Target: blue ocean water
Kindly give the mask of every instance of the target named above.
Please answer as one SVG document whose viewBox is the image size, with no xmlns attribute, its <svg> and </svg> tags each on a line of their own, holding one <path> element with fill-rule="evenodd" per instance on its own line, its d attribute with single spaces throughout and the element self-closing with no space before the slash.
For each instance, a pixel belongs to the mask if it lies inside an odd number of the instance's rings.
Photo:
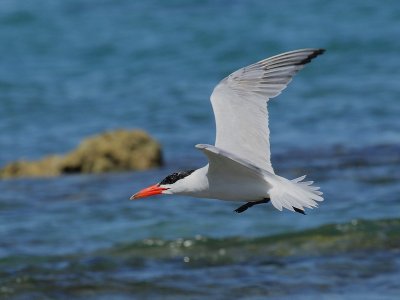
<svg viewBox="0 0 400 300">
<path fill-rule="evenodd" d="M 344 299 L 396 299 L 400 293 L 399 277 L 400 221 L 400 74 L 400 4 L 396 1 L 308 1 L 160 1 L 99 0 L 41 1 L 1 0 L 0 8 L 0 165 L 19 159 L 35 159 L 51 153 L 64 153 L 72 149 L 85 137 L 115 128 L 143 128 L 160 141 L 163 146 L 166 164 L 163 168 L 137 173 L 72 176 L 50 179 L 19 179 L 0 182 L 0 294 L 7 299 L 201 299 L 208 297 L 219 299 Z M 321 186 L 326 200 L 317 210 L 309 211 L 307 216 L 274 210 L 271 206 L 256 207 L 241 215 L 234 214 L 235 204 L 182 197 L 163 197 L 134 202 L 128 201 L 130 194 L 145 186 L 155 183 L 173 171 L 200 167 L 207 161 L 193 146 L 198 143 L 214 143 L 214 121 L 209 99 L 213 87 L 230 72 L 271 55 L 304 47 L 323 47 L 328 51 L 304 69 L 280 96 L 269 103 L 272 159 L 276 172 L 290 178 L 306 174 Z"/>
</svg>

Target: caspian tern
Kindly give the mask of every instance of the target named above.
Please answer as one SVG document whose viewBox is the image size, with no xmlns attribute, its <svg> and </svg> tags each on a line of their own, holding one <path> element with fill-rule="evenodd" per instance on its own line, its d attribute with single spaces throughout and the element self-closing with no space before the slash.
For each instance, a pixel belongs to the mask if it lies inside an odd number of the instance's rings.
<svg viewBox="0 0 400 300">
<path fill-rule="evenodd" d="M 275 174 L 270 161 L 270 150 L 268 120 L 267 102 L 281 93 L 287 86 L 294 75 L 313 59 L 324 52 L 324 49 L 300 49 L 273 56 L 233 72 L 216 86 L 211 96 L 211 102 L 215 116 L 216 124 L 216 138 L 215 145 L 199 144 L 195 146 L 208 157 L 208 164 L 196 170 L 183 171 L 171 174 L 158 183 L 142 190 L 132 196 L 130 200 L 161 194 L 173 194 L 184 195 L 201 198 L 208 198 L 241 202 L 247 202 L 234 211 L 240 213 L 257 204 L 271 202 L 274 207 L 281 211 L 283 208 L 304 214 L 304 208 L 310 208 L 317 207 L 317 201 L 324 201 L 318 187 L 312 186 L 313 181 L 303 181 L 305 176 L 290 180 Z"/>
</svg>

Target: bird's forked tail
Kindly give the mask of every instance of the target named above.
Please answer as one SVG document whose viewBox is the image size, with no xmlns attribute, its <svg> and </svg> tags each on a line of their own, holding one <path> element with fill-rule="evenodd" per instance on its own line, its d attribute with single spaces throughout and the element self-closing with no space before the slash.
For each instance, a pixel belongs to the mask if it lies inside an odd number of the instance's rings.
<svg viewBox="0 0 400 300">
<path fill-rule="evenodd" d="M 267 180 L 272 186 L 269 192 L 271 202 L 275 208 L 281 211 L 284 207 L 289 210 L 299 212 L 304 214 L 304 208 L 309 208 L 311 209 L 318 206 L 318 202 L 323 201 L 322 193 L 319 187 L 312 186 L 313 181 L 302 181 L 306 177 L 305 175 L 295 179 L 289 180 L 277 175 L 272 176 L 268 176 Z"/>
</svg>

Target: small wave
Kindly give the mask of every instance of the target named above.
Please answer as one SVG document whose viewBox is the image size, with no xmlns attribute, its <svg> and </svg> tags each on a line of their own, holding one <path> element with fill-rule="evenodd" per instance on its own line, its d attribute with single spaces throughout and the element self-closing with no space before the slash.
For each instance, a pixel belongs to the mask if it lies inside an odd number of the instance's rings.
<svg viewBox="0 0 400 300">
<path fill-rule="evenodd" d="M 147 239 L 137 242 L 117 245 L 109 249 L 101 251 L 101 255 L 158 259 L 173 259 L 180 258 L 185 262 L 230 263 L 236 261 L 245 261 L 255 257 L 271 257 L 306 256 L 336 254 L 356 251 L 400 249 L 400 219 L 384 219 L 382 220 L 354 220 L 350 222 L 341 224 L 331 224 L 308 230 L 265 237 L 249 238 L 240 237 L 222 238 L 209 238 L 201 236 L 196 236 L 192 238 L 183 238 L 174 240 L 152 239 Z"/>
<path fill-rule="evenodd" d="M 291 149 L 286 152 L 275 155 L 275 160 L 281 168 L 289 168 L 304 167 L 304 162 L 306 162 L 308 170 L 312 168 L 323 170 L 354 168 L 373 166 L 391 165 L 400 163 L 400 145 L 396 144 L 389 144 L 385 145 L 376 145 L 359 148 L 347 148 L 343 146 L 336 146 L 324 149 L 319 148 L 314 150 L 310 149 Z"/>
<path fill-rule="evenodd" d="M 17 11 L 13 13 L 7 15 L 1 18 L 0 19 L 0 23 L 3 25 L 15 26 L 16 25 L 24 25 L 32 23 L 35 20 L 35 16 L 31 13 L 32 12 L 20 10 L 22 11 Z"/>
</svg>

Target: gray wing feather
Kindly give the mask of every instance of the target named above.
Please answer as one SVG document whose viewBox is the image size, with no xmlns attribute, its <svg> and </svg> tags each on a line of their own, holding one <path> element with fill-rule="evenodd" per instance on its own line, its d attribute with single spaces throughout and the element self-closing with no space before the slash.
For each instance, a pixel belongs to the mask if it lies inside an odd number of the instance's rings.
<svg viewBox="0 0 400 300">
<path fill-rule="evenodd" d="M 274 173 L 270 160 L 270 150 L 268 120 L 268 114 L 266 102 L 270 99 L 280 94 L 286 87 L 294 75 L 315 57 L 323 53 L 324 49 L 302 49 L 288 52 L 265 59 L 236 71 L 221 81 L 214 89 L 211 99 L 216 121 L 216 137 L 215 146 L 228 150 L 238 157 L 245 158 L 253 164 L 270 172 Z"/>
</svg>

